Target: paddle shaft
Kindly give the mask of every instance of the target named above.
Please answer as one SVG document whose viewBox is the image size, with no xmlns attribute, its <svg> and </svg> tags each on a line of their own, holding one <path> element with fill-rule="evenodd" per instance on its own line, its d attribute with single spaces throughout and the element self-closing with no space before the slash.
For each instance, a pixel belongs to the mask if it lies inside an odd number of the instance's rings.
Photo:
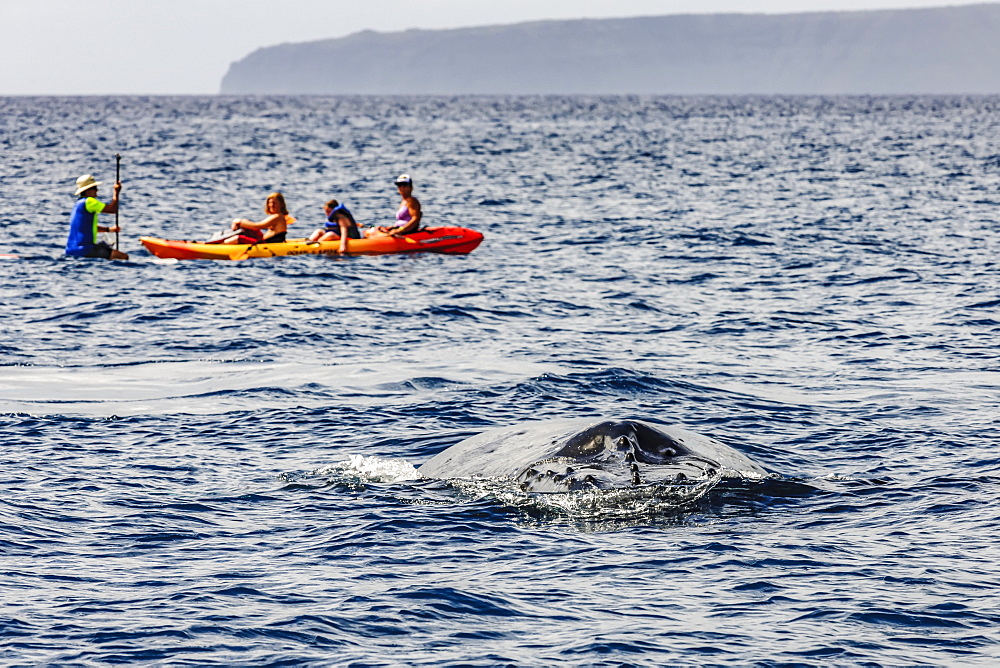
<svg viewBox="0 0 1000 668">
<path fill-rule="evenodd" d="M 119 233 L 117 229 L 119 225 L 119 215 L 118 210 L 116 207 L 115 216 L 115 224 L 116 228 L 115 237 L 115 250 L 119 250 Z M 116 185 L 120 180 L 120 171 L 121 155 L 116 153 L 115 157 L 116 159 Z M 119 206 L 120 208 L 120 201 Z"/>
</svg>

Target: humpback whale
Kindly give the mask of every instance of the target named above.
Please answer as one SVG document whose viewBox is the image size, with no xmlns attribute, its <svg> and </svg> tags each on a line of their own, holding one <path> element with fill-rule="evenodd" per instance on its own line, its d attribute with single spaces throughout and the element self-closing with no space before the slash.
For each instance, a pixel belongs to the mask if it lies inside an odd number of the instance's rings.
<svg viewBox="0 0 1000 668">
<path fill-rule="evenodd" d="M 560 492 L 601 489 L 619 489 L 658 484 L 682 483 L 692 480 L 720 477 L 762 478 L 767 472 L 743 454 L 715 440 L 675 426 L 654 425 L 638 420 L 613 420 L 572 419 L 528 423 L 487 431 L 462 441 L 438 454 L 417 469 L 423 477 L 442 479 L 507 477 L 525 492 Z"/>
</svg>

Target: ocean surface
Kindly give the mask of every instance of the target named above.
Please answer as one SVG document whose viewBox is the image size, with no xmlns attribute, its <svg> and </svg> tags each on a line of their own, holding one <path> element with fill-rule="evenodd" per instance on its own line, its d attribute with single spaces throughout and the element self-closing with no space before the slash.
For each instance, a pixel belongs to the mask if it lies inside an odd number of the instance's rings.
<svg viewBox="0 0 1000 668">
<path fill-rule="evenodd" d="M 497 98 L 249 97 L 43 98 L 0 98 L 0 254 L 0 319 L 0 665 L 633 665 L 804 666 L 995 665 L 1000 659 L 1000 233 L 1000 97 Z M 453 482 L 423 479 L 414 468 L 457 442 L 490 428 L 565 417 L 630 418 L 683 426 L 734 447 L 771 472 L 766 479 L 707 484 L 698 498 L 523 493 L 503 481 Z M 228 262 L 158 260 L 141 248 L 139 235 L 207 239 L 236 216 L 261 219 L 267 193 L 282 190 L 302 236 L 323 222 L 322 203 L 335 196 L 366 223 L 391 220 L 399 201 L 391 182 L 402 172 L 412 174 L 428 225 L 462 225 L 484 232 L 485 242 L 468 256 L 296 257 Z M 77 175 L 93 173 L 109 197 L 117 152 L 122 155 L 121 263 L 62 256 Z"/>
</svg>

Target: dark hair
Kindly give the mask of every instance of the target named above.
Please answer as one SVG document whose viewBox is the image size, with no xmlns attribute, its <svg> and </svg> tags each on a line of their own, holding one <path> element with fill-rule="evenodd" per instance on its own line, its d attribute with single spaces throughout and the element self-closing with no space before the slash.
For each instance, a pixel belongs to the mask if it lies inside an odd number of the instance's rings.
<svg viewBox="0 0 1000 668">
<path fill-rule="evenodd" d="M 325 208 L 333 209 L 336 208 L 339 204 L 337 200 L 333 199 L 329 200 L 325 205 L 324 204 Z"/>
</svg>

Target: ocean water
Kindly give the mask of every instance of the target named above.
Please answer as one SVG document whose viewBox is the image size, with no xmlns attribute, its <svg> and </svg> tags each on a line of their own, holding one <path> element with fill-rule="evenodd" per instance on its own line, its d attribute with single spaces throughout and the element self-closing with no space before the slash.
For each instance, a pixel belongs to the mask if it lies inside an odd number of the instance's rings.
<svg viewBox="0 0 1000 668">
<path fill-rule="evenodd" d="M 0 663 L 7 665 L 905 665 L 995 665 L 1000 658 L 1000 425 L 1000 235 L 1000 97 L 721 98 L 329 98 L 153 97 L 149 98 L 0 98 L 0 254 L 2 334 L 0 338 Z M 737 448 L 772 473 L 766 480 L 713 482 L 684 498 L 523 494 L 501 481 L 427 481 L 414 468 L 449 446 L 489 428 L 562 417 L 628 417 L 684 426 Z M 300 257 L 213 263 L 159 261 L 141 249 L 139 235 L 206 239 L 234 216 L 260 218 L 267 193 L 282 190 L 303 235 L 322 221 L 322 203 L 336 196 L 364 223 L 389 220 L 398 204 L 392 180 L 402 171 L 412 175 L 429 224 L 464 225 L 485 233 L 485 242 L 469 256 Z M 90 171 L 110 190 L 116 152 L 122 155 L 121 247 L 132 255 L 127 263 L 62 257 L 75 177 Z"/>
</svg>

